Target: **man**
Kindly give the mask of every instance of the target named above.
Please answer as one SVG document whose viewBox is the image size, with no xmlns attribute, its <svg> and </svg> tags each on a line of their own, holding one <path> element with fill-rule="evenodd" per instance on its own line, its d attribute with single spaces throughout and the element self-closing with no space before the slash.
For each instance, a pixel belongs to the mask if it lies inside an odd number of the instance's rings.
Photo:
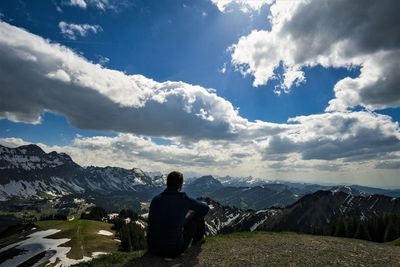
<svg viewBox="0 0 400 267">
<path fill-rule="evenodd" d="M 167 175 L 167 188 L 160 194 L 153 198 L 150 205 L 148 220 L 148 226 L 147 239 L 149 252 L 153 254 L 169 258 L 173 258 L 178 256 L 188 248 L 191 241 L 192 245 L 204 242 L 205 228 L 204 218 L 210 208 L 205 204 L 187 196 L 184 192 L 181 192 L 183 183 L 183 175 L 179 172 L 173 171 Z"/>
</svg>

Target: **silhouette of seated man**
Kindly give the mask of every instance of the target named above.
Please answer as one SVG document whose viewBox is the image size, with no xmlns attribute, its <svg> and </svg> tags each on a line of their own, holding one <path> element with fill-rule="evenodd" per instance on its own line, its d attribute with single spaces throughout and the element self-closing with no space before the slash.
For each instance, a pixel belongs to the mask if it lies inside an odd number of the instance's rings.
<svg viewBox="0 0 400 267">
<path fill-rule="evenodd" d="M 157 255 L 168 258 L 174 258 L 178 256 L 187 249 L 190 244 L 194 245 L 203 243 L 205 234 L 205 223 L 204 218 L 209 210 L 208 205 L 189 197 L 186 193 L 181 192 L 183 183 L 183 176 L 181 172 L 173 171 L 167 175 L 167 188 L 160 194 L 154 197 L 150 205 L 148 220 L 148 230 L 147 235 L 148 249 L 151 254 Z"/>
</svg>

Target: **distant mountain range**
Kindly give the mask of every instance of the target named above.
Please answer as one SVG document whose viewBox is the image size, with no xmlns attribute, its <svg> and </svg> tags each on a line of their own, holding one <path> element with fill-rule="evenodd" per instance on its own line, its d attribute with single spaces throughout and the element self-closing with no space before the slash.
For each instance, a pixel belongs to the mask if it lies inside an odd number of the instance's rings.
<svg viewBox="0 0 400 267">
<path fill-rule="evenodd" d="M 258 185 L 250 187 L 250 186 L 245 187 L 225 186 L 218 180 L 211 176 L 203 176 L 184 186 L 184 190 L 190 195 L 196 197 L 208 197 L 217 201 L 225 205 L 233 206 L 244 209 L 261 209 L 274 206 L 277 207 L 282 207 L 291 204 L 297 200 L 299 196 L 283 187 L 281 188 L 271 188 Z"/>
<path fill-rule="evenodd" d="M 244 209 L 261 209 L 273 207 L 285 207 L 294 203 L 303 196 L 322 190 L 336 192 L 343 192 L 355 195 L 368 195 L 379 194 L 391 197 L 400 197 L 400 190 L 389 190 L 355 185 L 349 186 L 326 186 L 314 184 L 298 183 L 280 181 L 261 184 L 257 182 L 252 186 L 238 186 L 244 184 L 242 179 L 239 184 L 235 183 L 237 186 L 227 186 L 228 183 L 223 184 L 219 179 L 212 176 L 203 176 L 193 180 L 189 183 L 185 185 L 184 190 L 190 195 L 197 197 L 208 197 L 219 202 L 224 205 L 228 205 Z"/>
<path fill-rule="evenodd" d="M 4 200 L 11 197 L 22 197 L 27 198 L 31 197 L 60 196 L 70 194 L 88 192 L 93 192 L 103 194 L 109 194 L 113 192 L 140 192 L 160 187 L 164 185 L 163 177 L 155 176 L 151 177 L 138 168 L 128 169 L 113 167 L 82 167 L 75 163 L 68 154 L 54 152 L 46 153 L 39 147 L 35 145 L 28 145 L 15 148 L 8 148 L 0 145 L 0 200 Z"/>
<path fill-rule="evenodd" d="M 165 177 L 157 173 L 148 174 L 137 168 L 129 169 L 114 167 L 82 167 L 73 161 L 67 154 L 54 152 L 46 153 L 36 145 L 27 145 L 14 148 L 0 146 L 0 202 L 15 198 L 22 199 L 52 199 L 74 194 L 79 198 L 83 197 L 91 202 L 110 210 L 118 210 L 126 208 L 140 209 L 140 201 L 147 201 L 160 192 L 165 185 Z"/>
<path fill-rule="evenodd" d="M 76 194 L 90 198 L 97 204 L 103 205 L 107 208 L 118 208 L 119 204 L 125 207 L 134 201 L 139 202 L 148 202 L 156 194 L 162 191 L 165 187 L 165 175 L 159 172 L 147 173 L 138 168 L 127 169 L 115 167 L 83 167 L 74 162 L 68 154 L 55 152 L 45 153 L 39 146 L 31 144 L 14 148 L 0 146 L 0 201 L 16 198 L 29 198 L 42 199 Z M 194 197 L 208 197 L 223 204 L 243 209 L 263 209 L 273 207 L 283 207 L 293 204 L 303 196 L 321 190 L 339 191 L 349 193 L 353 195 L 368 195 L 379 194 L 394 197 L 400 197 L 400 190 L 388 190 L 355 185 L 349 186 L 339 186 L 333 187 L 314 184 L 288 182 L 282 181 L 266 181 L 249 177 L 242 178 L 203 176 L 204 177 L 190 179 L 184 186 L 184 191 Z"/>
</svg>

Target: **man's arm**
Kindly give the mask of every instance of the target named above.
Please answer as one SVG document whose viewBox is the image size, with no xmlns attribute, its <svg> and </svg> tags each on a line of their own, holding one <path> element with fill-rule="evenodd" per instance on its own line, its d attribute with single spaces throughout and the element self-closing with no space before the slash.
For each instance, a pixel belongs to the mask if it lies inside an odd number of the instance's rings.
<svg viewBox="0 0 400 267">
<path fill-rule="evenodd" d="M 186 197 L 188 198 L 189 206 L 189 210 L 193 210 L 194 211 L 198 214 L 202 216 L 204 216 L 208 213 L 209 209 L 208 205 L 204 203 L 194 199 L 190 197 Z"/>
</svg>

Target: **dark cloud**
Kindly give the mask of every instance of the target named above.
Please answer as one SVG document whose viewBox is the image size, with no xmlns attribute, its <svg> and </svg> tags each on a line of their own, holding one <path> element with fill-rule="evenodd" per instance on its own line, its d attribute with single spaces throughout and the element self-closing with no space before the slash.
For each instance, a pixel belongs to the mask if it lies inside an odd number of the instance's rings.
<svg viewBox="0 0 400 267">
<path fill-rule="evenodd" d="M 268 142 L 265 152 L 265 158 L 294 153 L 301 153 L 302 159 L 307 160 L 315 159 L 324 160 L 346 159 L 350 161 L 355 159 L 360 160 L 375 159 L 394 151 L 400 151 L 400 141 L 398 125 L 392 122 L 389 117 L 365 112 L 355 112 L 351 113 L 332 113 L 317 115 L 298 117 L 291 121 L 300 123 L 297 131 L 287 132 L 271 137 Z"/>
<path fill-rule="evenodd" d="M 400 169 L 400 161 L 386 161 L 384 162 L 380 162 L 375 165 L 375 168 L 378 169 Z"/>
<path fill-rule="evenodd" d="M 361 105 L 371 110 L 377 110 L 392 107 L 400 107 L 400 91 L 398 87 L 400 80 L 398 73 L 400 68 L 400 17 L 397 12 L 400 8 L 400 2 L 396 0 L 375 1 L 371 0 L 357 0 L 353 1 L 341 0 L 332 1 L 328 0 L 294 1 L 277 0 L 271 7 L 271 19 L 272 27 L 271 31 L 257 30 L 241 38 L 232 48 L 232 62 L 236 65 L 246 74 L 251 74 L 255 77 L 254 86 L 265 84 L 278 75 L 275 72 L 283 65 L 282 84 L 275 88 L 276 92 L 288 92 L 291 87 L 305 81 L 305 74 L 301 71 L 305 67 L 312 67 L 318 65 L 325 67 L 349 67 L 360 66 L 360 76 L 353 78 L 347 77 L 338 82 L 334 88 L 336 98 L 330 101 L 327 111 L 344 111 Z"/>
<path fill-rule="evenodd" d="M 326 54 L 336 49 L 335 46 L 341 42 L 349 42 L 340 48 L 345 50 L 337 51 L 344 57 L 353 57 L 359 55 L 374 53 L 383 50 L 390 50 L 400 48 L 400 18 L 397 11 L 400 10 L 400 2 L 396 0 L 385 0 L 381 1 L 367 0 L 337 0 L 333 1 L 327 0 L 315 0 L 308 3 L 302 3 L 296 10 L 290 20 L 283 24 L 282 32 L 287 33 L 297 45 L 295 58 L 297 62 L 304 62 L 314 58 L 317 56 Z"/>
</svg>

